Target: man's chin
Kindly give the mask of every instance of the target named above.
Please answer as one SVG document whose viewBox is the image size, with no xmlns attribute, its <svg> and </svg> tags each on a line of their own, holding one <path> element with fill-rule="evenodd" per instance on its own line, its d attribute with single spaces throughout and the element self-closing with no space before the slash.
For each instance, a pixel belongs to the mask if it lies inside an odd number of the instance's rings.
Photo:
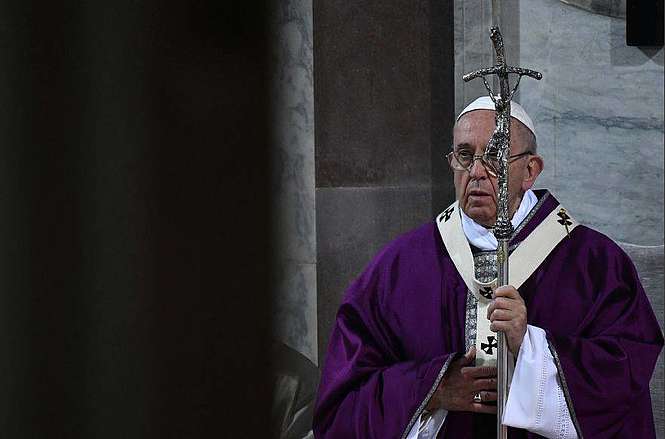
<svg viewBox="0 0 665 439">
<path fill-rule="evenodd" d="M 464 209 L 464 213 L 469 217 L 479 224 L 487 228 L 493 227 L 495 223 L 495 216 L 494 212 L 492 212 L 486 207 L 470 206 Z"/>
</svg>

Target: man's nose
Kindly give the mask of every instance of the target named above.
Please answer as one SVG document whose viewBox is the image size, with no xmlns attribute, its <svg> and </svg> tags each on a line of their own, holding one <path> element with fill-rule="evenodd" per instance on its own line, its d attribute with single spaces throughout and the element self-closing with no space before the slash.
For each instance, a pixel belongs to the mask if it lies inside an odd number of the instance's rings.
<svg viewBox="0 0 665 439">
<path fill-rule="evenodd" d="M 479 157 L 474 157 L 473 163 L 471 164 L 471 168 L 469 169 L 469 173 L 471 177 L 475 179 L 486 178 L 488 177 L 488 174 L 484 164 Z"/>
</svg>

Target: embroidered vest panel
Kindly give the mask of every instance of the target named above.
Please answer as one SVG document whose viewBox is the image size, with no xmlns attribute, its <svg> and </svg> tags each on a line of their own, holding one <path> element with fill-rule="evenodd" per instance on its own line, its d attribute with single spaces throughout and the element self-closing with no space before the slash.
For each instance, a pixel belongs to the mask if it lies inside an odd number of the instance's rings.
<svg viewBox="0 0 665 439">
<path fill-rule="evenodd" d="M 489 283 L 497 277 L 496 268 L 496 251 L 486 251 L 477 253 L 474 257 L 474 270 L 476 279 L 481 282 L 485 283 Z M 465 349 L 467 350 L 472 346 L 476 344 L 477 326 L 477 307 L 478 301 L 474 294 L 469 291 L 467 295 L 466 306 L 465 333 Z"/>
</svg>

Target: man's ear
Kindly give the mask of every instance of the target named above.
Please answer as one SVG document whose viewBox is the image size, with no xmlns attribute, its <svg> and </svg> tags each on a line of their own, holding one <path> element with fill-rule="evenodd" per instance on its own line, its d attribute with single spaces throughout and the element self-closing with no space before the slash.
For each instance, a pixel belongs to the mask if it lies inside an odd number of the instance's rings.
<svg viewBox="0 0 665 439">
<path fill-rule="evenodd" d="M 522 189 L 525 191 L 531 188 L 542 171 L 544 167 L 544 163 L 542 158 L 538 155 L 533 155 L 529 156 L 529 160 L 522 185 Z"/>
</svg>

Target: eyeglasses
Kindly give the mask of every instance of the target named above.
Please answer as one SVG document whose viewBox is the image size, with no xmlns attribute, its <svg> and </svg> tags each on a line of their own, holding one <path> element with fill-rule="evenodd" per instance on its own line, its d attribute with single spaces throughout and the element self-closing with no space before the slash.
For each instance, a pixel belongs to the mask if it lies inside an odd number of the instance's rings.
<svg viewBox="0 0 665 439">
<path fill-rule="evenodd" d="M 499 161 L 497 153 L 485 153 L 481 155 L 475 155 L 469 150 L 462 150 L 460 151 L 452 151 L 446 155 L 449 164 L 454 171 L 463 171 L 465 170 L 470 172 L 475 160 L 479 159 L 489 175 L 497 178 L 499 166 Z M 531 151 L 527 151 L 507 157 L 508 158 L 508 164 L 522 157 L 535 154 Z"/>
</svg>

